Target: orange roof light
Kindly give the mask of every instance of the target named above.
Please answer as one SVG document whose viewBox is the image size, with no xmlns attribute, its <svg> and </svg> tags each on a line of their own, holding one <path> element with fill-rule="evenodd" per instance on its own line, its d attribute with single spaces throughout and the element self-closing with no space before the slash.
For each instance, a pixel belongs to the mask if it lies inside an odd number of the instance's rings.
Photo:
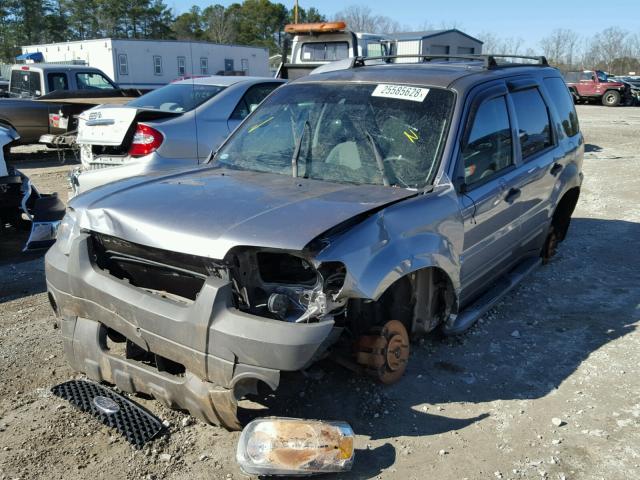
<svg viewBox="0 0 640 480">
<path fill-rule="evenodd" d="M 344 31 L 347 27 L 346 23 L 342 21 L 338 21 L 336 22 L 306 23 L 290 24 L 285 25 L 285 32 L 288 33 L 298 34 L 313 33 L 323 33 Z"/>
</svg>

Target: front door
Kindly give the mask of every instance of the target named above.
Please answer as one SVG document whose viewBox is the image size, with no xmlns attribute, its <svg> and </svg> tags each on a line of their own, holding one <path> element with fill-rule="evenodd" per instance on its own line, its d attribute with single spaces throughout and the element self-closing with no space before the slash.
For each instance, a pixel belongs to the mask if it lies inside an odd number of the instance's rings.
<svg viewBox="0 0 640 480">
<path fill-rule="evenodd" d="M 496 278 L 517 261 L 517 247 L 520 233 L 519 218 L 521 210 L 520 197 L 521 193 L 517 186 L 519 179 L 516 163 L 513 129 L 509 114 L 506 85 L 493 88 L 478 96 L 468 120 L 467 137 L 461 149 L 461 161 L 464 167 L 464 183 L 458 196 L 465 227 L 465 234 L 461 274 L 462 291 L 461 306 L 470 301 Z"/>
</svg>

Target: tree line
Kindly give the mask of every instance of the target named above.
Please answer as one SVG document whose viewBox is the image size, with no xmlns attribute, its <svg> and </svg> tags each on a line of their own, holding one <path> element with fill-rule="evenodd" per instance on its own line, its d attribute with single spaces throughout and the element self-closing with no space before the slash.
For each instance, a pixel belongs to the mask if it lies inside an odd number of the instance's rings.
<svg viewBox="0 0 640 480">
<path fill-rule="evenodd" d="M 162 0 L 0 0 L 0 61 L 11 62 L 20 51 L 19 46 L 107 37 L 118 38 L 201 40 L 227 44 L 234 43 L 268 47 L 272 53 L 280 50 L 282 46 L 284 25 L 293 21 L 293 10 L 268 0 L 246 0 L 225 7 L 216 3 L 203 9 L 195 6 L 185 13 L 175 15 Z M 306 9 L 300 8 L 298 14 L 299 21 L 304 22 L 326 21 L 326 17 L 314 7 Z"/>
<path fill-rule="evenodd" d="M 196 6 L 178 16 L 161 0 L 0 0 L 0 61 L 11 62 L 20 51 L 20 45 L 38 44 L 105 37 L 198 40 L 227 44 L 242 44 L 266 47 L 273 54 L 281 51 L 284 39 L 284 25 L 293 22 L 294 12 L 281 3 L 264 0 L 246 0 L 226 6 L 213 4 L 203 9 Z M 524 48 L 524 39 L 516 37 L 502 37 L 489 30 L 474 35 L 484 42 L 483 52 L 535 55 L 544 54 L 551 62 L 562 69 L 581 68 L 598 68 L 613 73 L 640 72 L 640 34 L 626 31 L 617 27 L 609 27 L 598 33 L 582 36 L 570 29 L 556 29 L 542 39 L 536 48 Z M 328 17 L 314 7 L 299 8 L 298 22 L 321 22 L 329 19 L 344 20 L 353 31 L 393 34 L 416 29 L 399 23 L 389 17 L 375 14 L 368 6 L 354 4 Z M 425 21 L 416 30 L 428 30 L 440 28 L 464 28 L 456 23 L 434 25 Z"/>
<path fill-rule="evenodd" d="M 564 71 L 575 69 L 599 69 L 614 74 L 625 74 L 634 71 L 640 74 L 640 34 L 627 31 L 618 27 L 612 26 L 598 32 L 583 36 L 570 29 L 557 28 L 540 40 L 538 49 L 524 48 L 524 39 L 517 37 L 501 37 L 491 32 L 482 32 L 477 36 L 484 41 L 483 50 L 488 53 L 507 53 L 517 55 L 544 55 L 550 63 Z"/>
</svg>

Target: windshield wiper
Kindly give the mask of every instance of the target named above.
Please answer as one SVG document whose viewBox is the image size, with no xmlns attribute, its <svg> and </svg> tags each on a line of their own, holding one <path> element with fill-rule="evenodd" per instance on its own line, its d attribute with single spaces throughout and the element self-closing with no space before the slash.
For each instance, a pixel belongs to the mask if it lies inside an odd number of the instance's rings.
<svg viewBox="0 0 640 480">
<path fill-rule="evenodd" d="M 377 166 L 382 177 L 384 186 L 390 186 L 389 180 L 385 173 L 384 162 L 382 156 L 375 140 L 368 130 L 365 129 L 364 132 L 368 139 L 370 143 L 371 147 L 373 151 Z"/>
<path fill-rule="evenodd" d="M 291 160 L 292 168 L 292 176 L 297 179 L 298 176 L 298 161 L 307 128 L 310 130 L 310 125 L 308 120 L 305 120 L 300 137 L 299 138 Z"/>
</svg>

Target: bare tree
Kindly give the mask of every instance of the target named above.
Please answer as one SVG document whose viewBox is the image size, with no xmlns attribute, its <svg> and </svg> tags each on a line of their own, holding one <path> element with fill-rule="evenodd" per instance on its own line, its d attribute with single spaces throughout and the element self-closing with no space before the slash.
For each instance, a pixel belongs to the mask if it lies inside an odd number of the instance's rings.
<svg viewBox="0 0 640 480">
<path fill-rule="evenodd" d="M 614 60 L 624 57 L 629 56 L 630 52 L 626 40 L 629 35 L 628 32 L 617 27 L 609 27 L 597 35 L 593 40 L 596 41 L 602 56 L 602 62 L 606 67 L 607 71 L 611 71 Z"/>
<path fill-rule="evenodd" d="M 555 29 L 551 34 L 543 38 L 540 42 L 541 47 L 545 55 L 552 63 L 569 66 L 573 64 L 574 58 L 579 40 L 579 35 L 575 32 L 569 29 Z"/>
<path fill-rule="evenodd" d="M 346 22 L 348 26 L 352 31 L 363 32 L 386 33 L 394 33 L 400 31 L 405 27 L 401 26 L 398 22 L 388 17 L 374 14 L 370 7 L 363 5 L 352 5 L 335 14 L 334 18 L 337 20 L 342 20 Z"/>
<path fill-rule="evenodd" d="M 524 42 L 522 38 L 518 37 L 499 37 L 491 32 L 482 32 L 477 35 L 477 38 L 483 41 L 483 52 L 497 54 L 509 54 L 516 55 L 520 54 Z"/>
<path fill-rule="evenodd" d="M 635 69 L 640 49 L 636 47 L 637 35 L 632 35 L 628 32 L 618 27 L 610 27 L 584 41 L 585 42 L 584 51 L 581 59 L 582 67 L 590 69 L 595 68 L 602 69 L 610 73 L 625 73 L 630 69 Z"/>
</svg>

